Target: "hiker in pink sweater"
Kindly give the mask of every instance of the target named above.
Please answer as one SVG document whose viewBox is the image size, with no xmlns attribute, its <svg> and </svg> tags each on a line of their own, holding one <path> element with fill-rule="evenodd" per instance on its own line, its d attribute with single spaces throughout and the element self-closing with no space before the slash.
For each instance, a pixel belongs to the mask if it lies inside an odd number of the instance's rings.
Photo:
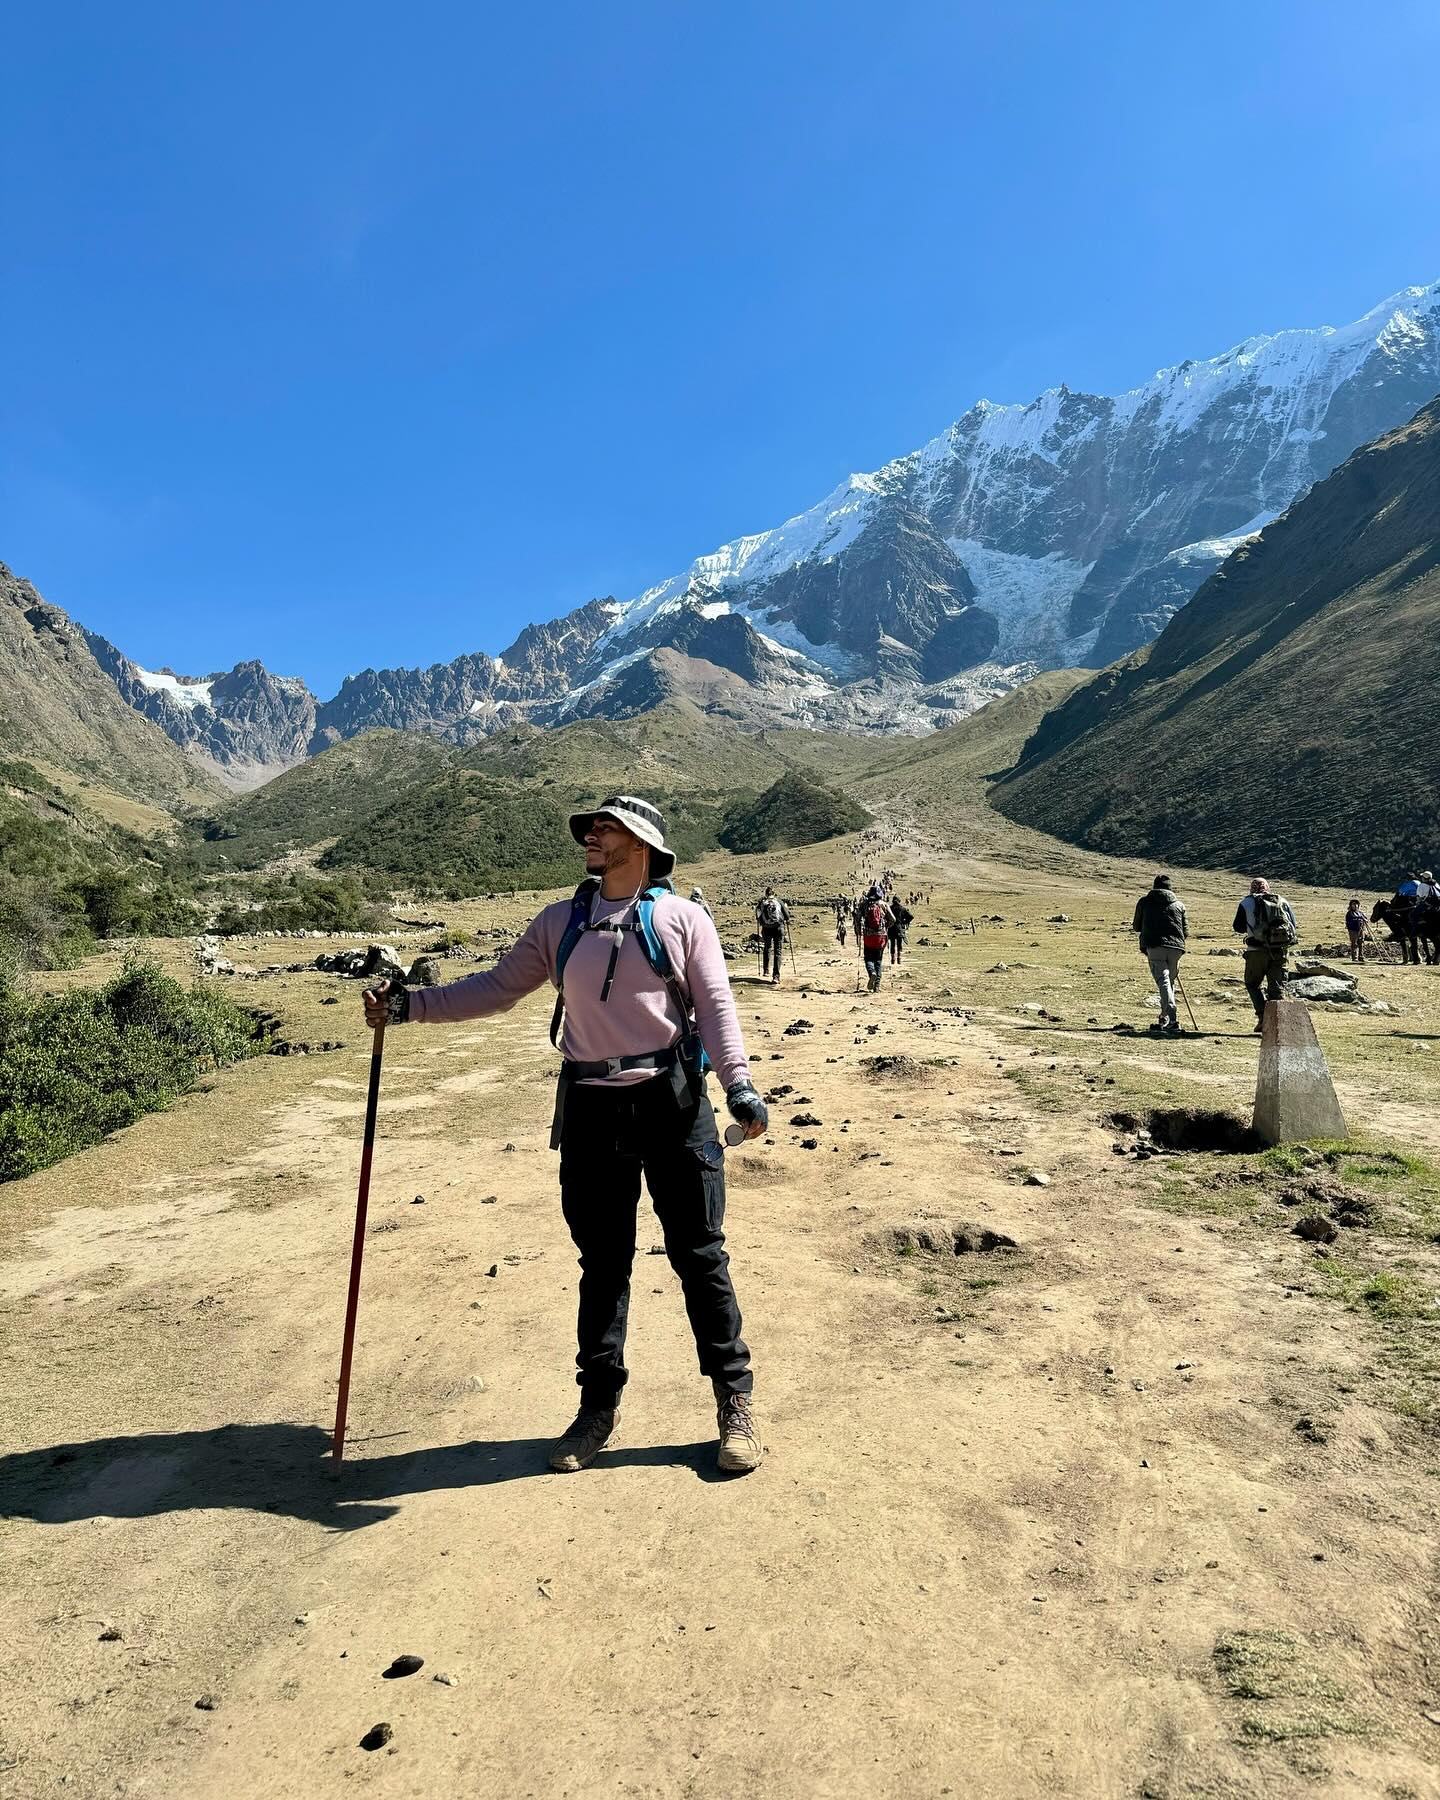
<svg viewBox="0 0 1440 1800">
<path fill-rule="evenodd" d="M 753 1378 L 725 1250 L 723 1150 L 706 1088 L 706 1062 L 717 1071 L 730 1113 L 745 1137 L 760 1137 L 768 1126 L 768 1112 L 751 1079 L 716 928 L 705 910 L 668 890 L 673 863 L 660 812 L 642 799 L 618 795 L 569 821 L 572 834 L 585 848 L 586 878 L 573 898 L 544 907 L 497 966 L 443 987 L 409 991 L 388 981 L 365 993 L 366 1022 L 456 1023 L 507 1010 L 548 981 L 558 990 L 551 1035 L 563 1055 L 551 1143 L 559 1149 L 562 1211 L 580 1256 L 577 1377 L 581 1392 L 578 1414 L 551 1452 L 551 1468 L 568 1474 L 587 1467 L 614 1434 L 627 1373 L 624 1350 L 642 1171 L 684 1296 L 703 1372 L 711 1378 L 718 1411 L 720 1469 L 737 1473 L 758 1468 L 762 1450 L 752 1407 Z"/>
</svg>

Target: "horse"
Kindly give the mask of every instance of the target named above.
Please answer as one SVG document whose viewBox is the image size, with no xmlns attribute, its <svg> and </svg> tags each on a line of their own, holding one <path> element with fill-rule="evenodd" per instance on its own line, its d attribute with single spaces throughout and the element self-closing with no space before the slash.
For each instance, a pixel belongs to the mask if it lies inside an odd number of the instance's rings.
<svg viewBox="0 0 1440 1800">
<path fill-rule="evenodd" d="M 1401 947 L 1401 960 L 1417 965 L 1422 961 L 1421 950 L 1423 945 L 1425 964 L 1440 963 L 1440 907 L 1431 901 L 1406 903 L 1402 898 L 1378 901 L 1370 914 L 1371 923 L 1383 923 L 1390 932 L 1390 941 Z"/>
</svg>

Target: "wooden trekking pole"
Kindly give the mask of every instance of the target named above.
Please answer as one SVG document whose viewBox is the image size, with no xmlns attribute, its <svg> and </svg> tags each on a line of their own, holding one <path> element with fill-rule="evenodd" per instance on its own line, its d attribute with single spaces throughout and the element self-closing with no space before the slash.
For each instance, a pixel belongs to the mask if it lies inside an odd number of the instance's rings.
<svg viewBox="0 0 1440 1800">
<path fill-rule="evenodd" d="M 1188 995 L 1185 990 L 1177 967 L 1175 975 L 1176 986 L 1185 1002 L 1187 1009 L 1192 1021 L 1192 1028 L 1198 1035 L 1199 1029 Z"/>
<path fill-rule="evenodd" d="M 362 1263 L 381 1074 L 385 1027 L 384 1020 L 374 1029 L 354 1232 L 338 1388 L 337 1407 L 332 1444 L 333 1465 L 338 1468 L 342 1462 L 355 1329 L 361 1280 Z"/>
</svg>

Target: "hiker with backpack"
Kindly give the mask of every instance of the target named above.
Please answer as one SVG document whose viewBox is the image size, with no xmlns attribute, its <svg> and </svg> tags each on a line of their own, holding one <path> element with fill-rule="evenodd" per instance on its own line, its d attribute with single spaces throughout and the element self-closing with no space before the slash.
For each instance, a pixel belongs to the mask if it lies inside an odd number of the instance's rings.
<svg viewBox="0 0 1440 1800">
<path fill-rule="evenodd" d="M 887 939 L 892 967 L 898 965 L 901 961 L 908 928 L 914 915 L 898 896 L 889 902 L 889 921 L 887 927 Z"/>
<path fill-rule="evenodd" d="M 1151 890 L 1136 903 L 1131 929 L 1139 934 L 1139 948 L 1147 959 L 1159 999 L 1159 1018 L 1152 1030 L 1170 1036 L 1182 1035 L 1176 996 L 1180 957 L 1185 953 L 1188 930 L 1186 911 L 1173 889 L 1171 877 L 1159 873 L 1154 879 Z"/>
<path fill-rule="evenodd" d="M 676 895 L 669 880 L 676 857 L 665 845 L 662 814 L 642 798 L 616 794 L 594 811 L 570 816 L 570 833 L 585 849 L 585 876 L 572 897 L 546 906 L 493 968 L 442 987 L 412 990 L 386 980 L 365 994 L 366 1022 L 458 1023 L 505 1011 L 549 980 L 558 990 L 550 1034 L 562 1056 L 550 1145 L 560 1151 L 561 1210 L 580 1256 L 577 1374 L 580 1410 L 550 1453 L 550 1468 L 566 1474 L 587 1468 L 615 1431 L 627 1374 L 624 1351 L 642 1172 L 663 1233 L 667 1255 L 682 1287 L 702 1373 L 710 1378 L 717 1407 L 720 1469 L 736 1474 L 758 1468 L 762 1452 L 751 1401 L 753 1378 L 725 1250 L 723 1150 L 705 1085 L 712 1064 L 725 1091 L 728 1111 L 747 1139 L 764 1134 L 769 1114 L 752 1081 L 716 928 L 705 912 Z"/>
<path fill-rule="evenodd" d="M 890 926 L 892 922 L 890 909 L 884 901 L 879 883 L 872 886 L 860 907 L 857 929 L 861 953 L 869 979 L 868 991 L 873 993 L 879 990 Z"/>
<path fill-rule="evenodd" d="M 755 915 L 762 946 L 762 978 L 771 975 L 773 958 L 772 985 L 779 985 L 780 979 L 786 926 L 790 918 L 789 908 L 775 893 L 773 886 L 767 886 L 757 906 Z"/>
<path fill-rule="evenodd" d="M 701 908 L 714 923 L 714 914 L 700 886 L 695 884 L 689 895 L 690 901 Z"/>
<path fill-rule="evenodd" d="M 1231 929 L 1244 935 L 1244 983 L 1256 1012 L 1255 1034 L 1262 1033 L 1266 1000 L 1281 999 L 1288 949 L 1298 941 L 1298 927 L 1292 907 L 1285 897 L 1273 893 L 1267 881 L 1257 877 L 1251 884 L 1250 893 L 1239 903 Z"/>
</svg>

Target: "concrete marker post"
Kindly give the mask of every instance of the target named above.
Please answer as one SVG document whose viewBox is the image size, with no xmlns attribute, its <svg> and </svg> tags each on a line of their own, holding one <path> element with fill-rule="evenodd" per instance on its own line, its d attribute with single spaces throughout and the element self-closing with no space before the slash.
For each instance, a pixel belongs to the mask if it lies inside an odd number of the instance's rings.
<svg viewBox="0 0 1440 1800">
<path fill-rule="evenodd" d="M 1268 1145 L 1320 1139 L 1340 1139 L 1348 1134 L 1328 1067 L 1306 1005 L 1298 1000 L 1268 1000 L 1265 1006 L 1253 1120 L 1254 1132 Z"/>
</svg>

